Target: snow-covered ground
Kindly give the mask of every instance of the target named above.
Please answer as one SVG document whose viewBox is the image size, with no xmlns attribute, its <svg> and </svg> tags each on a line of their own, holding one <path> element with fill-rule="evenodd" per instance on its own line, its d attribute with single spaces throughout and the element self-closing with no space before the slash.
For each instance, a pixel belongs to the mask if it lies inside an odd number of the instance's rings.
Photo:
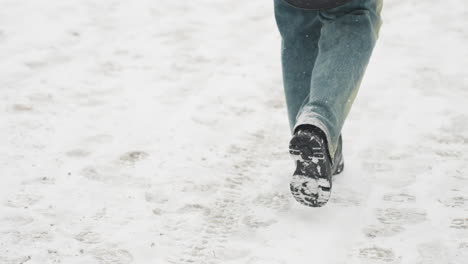
<svg viewBox="0 0 468 264">
<path fill-rule="evenodd" d="M 287 153 L 289 134 L 280 73 L 280 41 L 273 16 L 272 1 L 199 0 L 195 1 L 51 0 L 46 1 L 0 0 L 0 264 L 60 263 L 143 264 L 149 263 L 326 264 L 387 263 L 429 264 L 465 264 L 468 260 L 468 48 L 468 6 L 464 0 L 430 1 L 406 0 L 385 0 L 381 36 L 358 97 L 344 130 L 345 173 L 336 177 L 332 201 L 324 208 L 314 209 L 303 207 L 293 201 L 287 188 L 293 165 Z"/>
</svg>

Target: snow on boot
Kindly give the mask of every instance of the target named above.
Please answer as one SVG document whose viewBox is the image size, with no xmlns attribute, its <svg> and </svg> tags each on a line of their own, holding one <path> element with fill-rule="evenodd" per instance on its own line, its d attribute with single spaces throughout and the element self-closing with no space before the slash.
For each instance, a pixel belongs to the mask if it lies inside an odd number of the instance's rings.
<svg viewBox="0 0 468 264">
<path fill-rule="evenodd" d="M 312 207 L 320 207 L 326 204 L 330 198 L 332 186 L 332 174 L 341 172 L 343 168 L 342 163 L 338 162 L 334 169 L 328 153 L 326 141 L 321 131 L 316 128 L 306 127 L 297 130 L 290 142 L 289 150 L 292 158 L 296 161 L 296 169 L 293 175 L 290 185 L 291 193 L 298 202 L 304 205 Z M 341 148 L 340 153 L 336 153 L 341 156 Z"/>
</svg>

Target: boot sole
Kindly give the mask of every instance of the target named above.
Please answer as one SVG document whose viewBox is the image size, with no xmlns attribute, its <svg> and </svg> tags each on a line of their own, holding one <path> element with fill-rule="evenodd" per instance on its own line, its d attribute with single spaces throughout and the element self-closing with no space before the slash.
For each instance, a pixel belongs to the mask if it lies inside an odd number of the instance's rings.
<svg viewBox="0 0 468 264">
<path fill-rule="evenodd" d="M 330 172 L 326 171 L 328 159 L 325 150 L 316 138 L 300 137 L 296 137 L 291 140 L 289 149 L 290 155 L 296 162 L 297 167 L 290 183 L 290 189 L 292 194 L 296 201 L 306 206 L 313 207 L 320 207 L 326 204 L 330 198 L 332 185 L 330 174 Z"/>
</svg>

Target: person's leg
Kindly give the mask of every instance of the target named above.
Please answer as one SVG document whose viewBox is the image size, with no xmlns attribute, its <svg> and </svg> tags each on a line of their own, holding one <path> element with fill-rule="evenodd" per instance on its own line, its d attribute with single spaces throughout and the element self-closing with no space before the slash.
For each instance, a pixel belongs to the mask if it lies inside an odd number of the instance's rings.
<svg viewBox="0 0 468 264">
<path fill-rule="evenodd" d="M 312 72 L 318 52 L 318 42 L 320 35 L 321 23 L 318 16 L 318 11 L 305 10 L 294 7 L 282 0 L 274 0 L 275 14 L 276 21 L 282 38 L 282 49 L 281 53 L 283 74 L 283 80 L 290 127 L 292 131 L 296 122 L 296 117 L 300 108 L 307 99 L 310 91 L 311 78 Z"/>
<path fill-rule="evenodd" d="M 356 95 L 378 35 L 381 23 L 380 12 L 382 5 L 382 0 L 354 0 L 349 3 L 335 8 L 319 11 L 319 20 L 323 23 L 318 44 L 319 48 L 311 76 L 310 83 L 310 94 L 308 99 L 300 109 L 294 127 L 293 132 L 303 125 L 312 125 L 321 129 L 326 135 L 330 155 L 332 160 L 336 151 L 342 127 Z"/>
</svg>

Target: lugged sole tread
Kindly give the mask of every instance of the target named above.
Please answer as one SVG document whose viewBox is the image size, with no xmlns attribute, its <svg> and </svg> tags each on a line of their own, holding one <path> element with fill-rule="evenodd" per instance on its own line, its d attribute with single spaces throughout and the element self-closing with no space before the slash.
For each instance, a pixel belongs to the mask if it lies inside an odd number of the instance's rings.
<svg viewBox="0 0 468 264">
<path fill-rule="evenodd" d="M 297 202 L 310 207 L 320 207 L 326 204 L 330 198 L 332 185 L 330 174 L 331 167 L 328 160 L 325 146 L 323 141 L 321 141 L 319 137 L 307 131 L 307 132 L 298 133 L 291 141 L 289 151 L 292 158 L 296 161 L 297 167 L 290 184 L 290 189 L 293 196 Z M 328 170 L 325 166 L 329 166 Z"/>
</svg>

